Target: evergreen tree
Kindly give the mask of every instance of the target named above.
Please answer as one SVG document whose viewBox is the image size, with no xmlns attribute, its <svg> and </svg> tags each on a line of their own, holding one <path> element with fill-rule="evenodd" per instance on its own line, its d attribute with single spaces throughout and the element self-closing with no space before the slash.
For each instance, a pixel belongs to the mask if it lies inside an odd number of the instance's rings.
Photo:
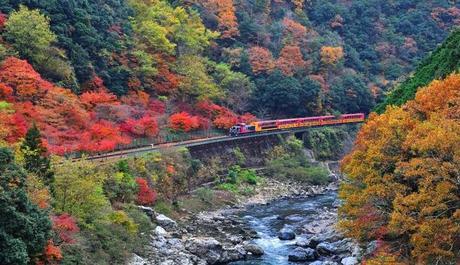
<svg viewBox="0 0 460 265">
<path fill-rule="evenodd" d="M 54 172 L 51 171 L 50 166 L 50 158 L 46 155 L 47 151 L 46 147 L 43 145 L 40 132 L 35 123 L 27 132 L 23 143 L 21 149 L 24 155 L 24 166 L 27 171 L 35 174 L 48 186 L 52 186 L 54 179 Z"/>
<path fill-rule="evenodd" d="M 17 265 L 28 264 L 32 258 L 42 252 L 50 235 L 51 223 L 46 213 L 40 210 L 36 205 L 32 204 L 27 196 L 26 189 L 26 174 L 15 162 L 11 151 L 6 148 L 0 148 L 0 247 L 0 264 L 6 265 L 13 264 Z"/>
</svg>

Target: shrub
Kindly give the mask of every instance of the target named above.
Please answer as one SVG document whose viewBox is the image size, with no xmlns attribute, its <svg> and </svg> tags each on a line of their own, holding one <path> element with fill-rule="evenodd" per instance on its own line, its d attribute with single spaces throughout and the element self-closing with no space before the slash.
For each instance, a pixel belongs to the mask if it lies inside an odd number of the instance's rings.
<svg viewBox="0 0 460 265">
<path fill-rule="evenodd" d="M 197 197 L 204 202 L 209 203 L 211 203 L 214 197 L 214 193 L 211 189 L 207 188 L 198 188 L 196 192 Z"/>
<path fill-rule="evenodd" d="M 217 188 L 221 190 L 228 191 L 234 193 L 238 193 L 238 188 L 236 184 L 228 183 L 223 183 L 219 185 L 218 186 Z"/>
</svg>

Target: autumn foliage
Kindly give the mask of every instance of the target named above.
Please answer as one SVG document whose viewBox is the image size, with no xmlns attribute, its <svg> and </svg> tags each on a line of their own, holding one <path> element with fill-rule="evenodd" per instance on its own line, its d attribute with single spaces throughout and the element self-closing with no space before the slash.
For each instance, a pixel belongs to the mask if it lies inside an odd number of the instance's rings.
<svg viewBox="0 0 460 265">
<path fill-rule="evenodd" d="M 171 115 L 169 119 L 169 128 L 170 128 L 175 131 L 182 132 L 188 132 L 192 130 L 197 129 L 199 126 L 199 122 L 198 117 L 190 115 L 189 113 L 185 112 L 182 112 Z"/>
<path fill-rule="evenodd" d="M 334 65 L 338 63 L 343 57 L 344 55 L 343 49 L 344 48 L 340 47 L 323 46 L 321 49 L 321 61 L 325 64 L 330 65 Z"/>
<path fill-rule="evenodd" d="M 272 53 L 267 49 L 263 47 L 257 46 L 255 46 L 249 49 L 249 58 L 252 69 L 252 71 L 256 74 L 271 72 L 275 67 L 275 61 L 274 61 Z"/>
<path fill-rule="evenodd" d="M 141 204 L 142 205 L 150 205 L 154 203 L 156 199 L 157 195 L 155 191 L 154 191 L 149 187 L 147 182 L 145 179 L 141 178 L 136 178 L 136 182 L 138 186 L 137 203 Z"/>
<path fill-rule="evenodd" d="M 66 243 L 74 243 L 75 241 L 75 237 L 74 239 L 75 234 L 79 232 L 79 228 L 77 225 L 75 218 L 66 213 L 64 213 L 56 216 L 52 216 L 53 230 L 58 236 L 61 242 Z"/>
<path fill-rule="evenodd" d="M 201 4 L 212 13 L 216 15 L 218 22 L 218 29 L 221 33 L 221 38 L 230 38 L 235 37 L 239 35 L 237 18 L 235 14 L 235 9 L 234 5 L 233 0 L 206 0 L 201 2 Z"/>
<path fill-rule="evenodd" d="M 284 74 L 288 76 L 292 76 L 295 72 L 302 69 L 306 66 L 306 62 L 304 61 L 303 56 L 299 47 L 297 46 L 291 45 L 287 45 L 281 50 L 280 55 L 277 61 L 277 66 Z"/>
<path fill-rule="evenodd" d="M 55 264 L 59 264 L 59 261 L 62 260 L 63 257 L 61 249 L 57 246 L 55 246 L 52 240 L 49 240 L 46 246 L 45 247 L 44 254 L 46 262 L 46 264 Z M 37 264 L 45 264 L 40 262 Z"/>
<path fill-rule="evenodd" d="M 342 166 L 349 179 L 342 184 L 340 193 L 345 202 L 340 211 L 342 219 L 341 226 L 348 235 L 363 241 L 379 239 L 389 246 L 386 253 L 375 255 L 374 260 L 390 255 L 396 255 L 399 260 L 409 260 L 411 264 L 434 264 L 436 260 L 441 263 L 453 262 L 460 257 L 454 250 L 459 248 L 458 236 L 460 232 L 459 187 L 458 183 L 460 162 L 460 75 L 454 74 L 441 81 L 434 81 L 426 87 L 420 89 L 414 100 L 407 102 L 403 107 L 388 107 L 386 112 L 380 116 L 373 114 L 359 132 L 354 149 L 343 161 Z M 365 264 L 380 264 L 370 261 Z"/>
</svg>

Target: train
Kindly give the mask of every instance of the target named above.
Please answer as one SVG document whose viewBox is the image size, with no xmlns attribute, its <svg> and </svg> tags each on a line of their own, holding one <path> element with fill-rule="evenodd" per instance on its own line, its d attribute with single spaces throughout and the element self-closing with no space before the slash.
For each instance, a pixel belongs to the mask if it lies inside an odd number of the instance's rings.
<svg viewBox="0 0 460 265">
<path fill-rule="evenodd" d="M 365 113 L 356 113 L 354 114 L 345 114 L 337 116 L 330 115 L 328 116 L 306 117 L 302 118 L 282 119 L 278 120 L 268 120 L 256 121 L 249 124 L 241 123 L 237 124 L 233 126 L 229 129 L 229 135 L 233 137 L 250 134 L 269 131 L 280 130 L 286 130 L 296 128 L 311 127 L 342 124 L 355 123 L 364 122 L 365 118 Z"/>
</svg>

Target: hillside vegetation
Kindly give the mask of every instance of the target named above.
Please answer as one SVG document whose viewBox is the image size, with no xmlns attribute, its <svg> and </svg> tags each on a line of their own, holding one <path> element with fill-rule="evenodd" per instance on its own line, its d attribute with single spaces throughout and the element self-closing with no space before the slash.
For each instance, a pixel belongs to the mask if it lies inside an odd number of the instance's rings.
<svg viewBox="0 0 460 265">
<path fill-rule="evenodd" d="M 405 82 L 396 91 L 406 99 L 416 97 L 401 106 L 388 106 L 385 112 L 380 115 L 373 113 L 358 134 L 354 149 L 343 161 L 342 168 L 347 177 L 346 181 L 341 185 L 340 196 L 345 201 L 340 210 L 341 228 L 350 236 L 364 242 L 377 241 L 377 248 L 367 260 L 365 264 L 457 264 L 459 259 L 460 210 L 460 170 L 460 77 L 458 73 L 447 75 L 458 68 L 458 32 L 455 32 L 429 59 L 425 60 L 412 79 Z M 391 95 L 387 102 L 396 105 L 403 102 L 403 98 L 395 98 L 396 93 Z M 446 78 L 439 80 L 428 81 L 438 76 Z M 425 82 L 429 82 L 428 86 L 417 86 Z"/>
<path fill-rule="evenodd" d="M 181 207 L 181 197 L 203 182 L 215 181 L 224 197 L 251 193 L 261 180 L 252 170 L 242 168 L 246 156 L 238 149 L 233 150 L 236 160 L 227 177 L 217 177 L 225 170 L 217 158 L 204 165 L 191 157 L 187 149 L 163 150 L 140 157 L 101 165 L 84 159 L 84 155 L 109 151 L 137 142 L 149 143 L 224 132 L 238 122 L 250 122 L 258 119 L 360 112 L 370 112 L 386 93 L 414 70 L 419 60 L 435 49 L 460 22 L 460 5 L 454 1 L 370 0 L 108 0 L 104 1 L 2 0 L 0 7 L 0 191 L 0 264 L 125 264 L 133 253 L 143 255 L 153 224 L 138 205 L 154 207 L 156 211 L 170 214 Z M 458 260 L 459 208 L 460 128 L 459 75 L 450 73 L 458 68 L 459 32 L 455 31 L 450 38 L 419 66 L 413 77 L 400 85 L 380 107 L 402 104 L 419 90 L 414 99 L 399 107 L 391 107 L 381 116 L 372 114 L 360 132 L 354 151 L 344 159 L 343 169 L 350 179 L 340 188 L 344 204 L 341 211 L 342 227 L 348 235 L 364 242 L 376 239 L 379 247 L 366 264 L 450 264 Z M 320 159 L 332 159 L 340 155 L 338 146 L 346 136 L 341 129 L 327 129 L 310 132 L 303 142 L 291 138 L 266 155 L 268 170 L 282 179 L 293 178 L 306 183 L 323 184 L 330 181 L 326 172 L 308 162 L 303 151 L 304 144 L 314 148 Z M 204 203 L 214 200 L 208 189 L 201 189 L 198 194 Z M 84 154 L 81 160 L 65 159 L 74 153 Z"/>
<path fill-rule="evenodd" d="M 50 152 L 58 154 L 108 151 L 137 139 L 159 139 L 186 138 L 191 131 L 204 134 L 211 129 L 225 130 L 237 122 L 250 122 L 257 118 L 275 118 L 335 113 L 368 112 L 397 81 L 400 77 L 412 71 L 417 61 L 444 39 L 452 27 L 460 23 L 460 5 L 444 0 L 414 2 L 402 0 L 389 2 L 381 0 L 353 1 L 278 1 L 258 0 L 152 1 L 130 0 L 96 1 L 35 1 L 7 0 L 0 7 L 0 90 L 1 140 L 8 143 L 18 143 L 32 123 L 36 123 Z"/>
<path fill-rule="evenodd" d="M 444 78 L 451 73 L 458 71 L 460 68 L 460 30 L 457 29 L 452 33 L 442 45 L 420 63 L 413 76 L 410 77 L 401 84 L 396 87 L 385 99 L 383 102 L 376 107 L 375 111 L 381 113 L 385 110 L 386 106 L 391 105 L 399 106 L 414 98 L 418 88 L 425 86 L 433 80 Z"/>
</svg>

